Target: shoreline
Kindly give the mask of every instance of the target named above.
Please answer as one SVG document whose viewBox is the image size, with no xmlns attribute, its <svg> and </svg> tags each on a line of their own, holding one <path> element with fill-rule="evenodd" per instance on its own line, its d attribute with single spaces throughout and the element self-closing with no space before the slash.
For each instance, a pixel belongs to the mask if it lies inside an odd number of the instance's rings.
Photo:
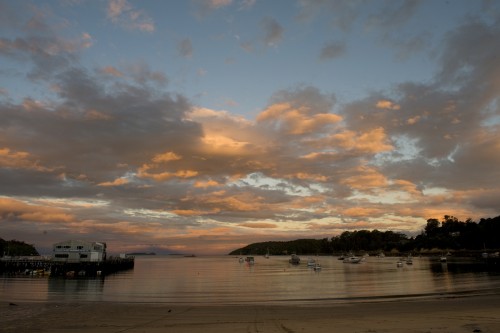
<svg viewBox="0 0 500 333">
<path fill-rule="evenodd" d="M 490 294 L 454 294 L 431 297 L 383 300 L 369 300 L 339 303 L 322 301 L 299 304 L 216 304 L 212 305 L 202 304 L 136 303 L 101 302 L 72 303 L 42 302 L 20 302 L 13 305 L 5 300 L 0 306 L 0 332 L 92 332 L 96 333 L 139 332 L 173 332 L 177 333 L 190 332 L 217 333 L 252 332 L 284 332 L 288 333 L 309 332 L 326 333 L 369 332 L 373 333 L 418 332 L 500 332 L 500 293 Z"/>
</svg>

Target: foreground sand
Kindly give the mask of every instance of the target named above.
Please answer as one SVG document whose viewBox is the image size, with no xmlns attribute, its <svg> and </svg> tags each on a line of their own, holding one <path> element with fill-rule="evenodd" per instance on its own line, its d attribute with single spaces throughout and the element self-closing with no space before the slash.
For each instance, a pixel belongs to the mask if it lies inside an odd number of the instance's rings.
<svg viewBox="0 0 500 333">
<path fill-rule="evenodd" d="M 500 295 L 446 297 L 430 299 L 395 301 L 362 302 L 346 304 L 323 304 L 277 306 L 273 305 L 203 306 L 157 304 L 117 303 L 102 302 L 77 304 L 69 303 L 11 303 L 1 300 L 0 311 L 0 332 L 90 332 L 97 333 L 173 332 L 177 333 L 190 332 L 216 333 L 257 332 L 283 332 L 288 333 L 311 332 L 319 333 L 368 332 L 374 333 L 385 332 L 420 332 L 424 333 L 445 332 L 471 332 L 500 333 Z"/>
</svg>

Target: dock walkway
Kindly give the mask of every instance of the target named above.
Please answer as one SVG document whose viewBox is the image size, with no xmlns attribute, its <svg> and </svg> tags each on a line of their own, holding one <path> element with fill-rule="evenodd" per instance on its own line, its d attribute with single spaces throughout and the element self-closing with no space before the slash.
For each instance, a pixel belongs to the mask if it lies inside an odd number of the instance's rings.
<svg viewBox="0 0 500 333">
<path fill-rule="evenodd" d="M 92 277 L 103 276 L 117 272 L 132 269 L 134 268 L 134 258 L 112 258 L 99 262 L 57 262 L 50 259 L 42 258 L 2 258 L 0 261 L 0 275 L 13 276 L 43 276 L 66 277 Z"/>
</svg>

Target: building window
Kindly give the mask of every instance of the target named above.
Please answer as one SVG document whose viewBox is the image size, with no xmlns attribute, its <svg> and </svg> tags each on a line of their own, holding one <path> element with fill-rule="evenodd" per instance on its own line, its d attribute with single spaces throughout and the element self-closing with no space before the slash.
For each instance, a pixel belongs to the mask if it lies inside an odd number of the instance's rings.
<svg viewBox="0 0 500 333">
<path fill-rule="evenodd" d="M 88 258 L 88 255 L 86 254 L 80 254 L 80 259 Z"/>
<path fill-rule="evenodd" d="M 70 256 L 67 254 L 55 254 L 55 258 L 67 258 Z"/>
</svg>

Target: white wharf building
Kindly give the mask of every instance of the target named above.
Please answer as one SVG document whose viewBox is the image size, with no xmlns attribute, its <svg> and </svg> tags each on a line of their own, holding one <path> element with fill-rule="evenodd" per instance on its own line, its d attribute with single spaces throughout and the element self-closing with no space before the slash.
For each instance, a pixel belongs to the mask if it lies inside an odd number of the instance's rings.
<svg viewBox="0 0 500 333">
<path fill-rule="evenodd" d="M 101 262 L 106 260 L 106 243 L 102 242 L 91 242 L 76 240 L 70 240 L 68 241 L 61 242 L 53 244 L 53 253 L 52 260 L 58 262 L 69 262 L 73 263 L 86 262 Z"/>
</svg>

